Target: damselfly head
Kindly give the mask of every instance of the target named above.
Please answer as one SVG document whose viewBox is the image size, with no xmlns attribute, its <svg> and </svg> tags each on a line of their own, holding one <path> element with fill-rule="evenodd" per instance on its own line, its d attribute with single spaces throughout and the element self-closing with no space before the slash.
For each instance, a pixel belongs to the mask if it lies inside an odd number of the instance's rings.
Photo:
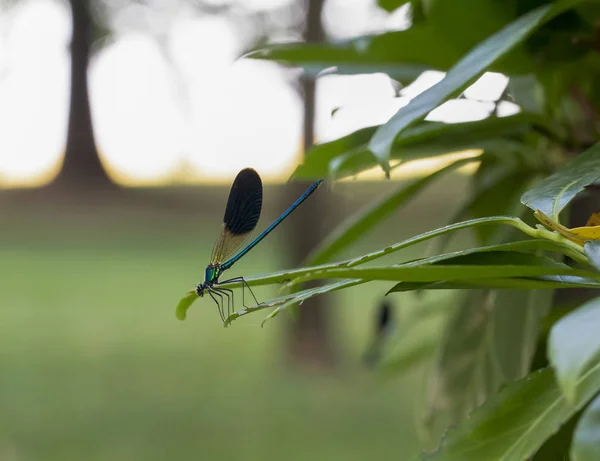
<svg viewBox="0 0 600 461">
<path fill-rule="evenodd" d="M 203 284 L 201 283 L 197 285 L 195 290 L 197 295 L 200 297 L 203 297 L 204 291 L 205 289 Z"/>
</svg>

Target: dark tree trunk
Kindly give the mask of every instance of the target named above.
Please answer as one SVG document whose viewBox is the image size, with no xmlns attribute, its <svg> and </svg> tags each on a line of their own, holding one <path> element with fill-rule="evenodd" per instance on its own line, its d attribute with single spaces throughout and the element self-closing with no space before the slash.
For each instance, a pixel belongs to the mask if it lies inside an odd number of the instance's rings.
<svg viewBox="0 0 600 461">
<path fill-rule="evenodd" d="M 289 349 L 291 363 L 329 367 L 335 362 L 330 331 L 329 310 L 327 304 L 331 302 L 331 297 L 326 295 L 307 300 L 299 309 L 299 317 L 292 322 Z M 327 207 L 327 189 L 323 187 L 315 195 L 318 199 L 299 208 L 287 228 L 291 247 L 292 265 L 300 265 L 320 241 L 323 236 L 322 222 L 324 217 L 328 216 Z M 310 149 L 314 140 L 315 110 L 316 103 L 315 80 L 303 77 L 302 84 L 304 103 L 304 152 Z M 323 38 L 323 31 L 321 21 L 321 14 L 324 0 L 307 0 L 307 9 L 305 37 L 306 42 L 320 42 Z M 294 195 L 286 201 L 295 200 L 310 184 L 310 182 L 295 182 L 289 191 Z"/>
<path fill-rule="evenodd" d="M 70 0 L 72 14 L 73 30 L 71 45 L 71 84 L 68 128 L 64 162 L 54 184 L 72 190 L 77 190 L 105 188 L 114 186 L 102 165 L 96 147 L 92 123 L 89 99 L 87 75 L 93 31 L 93 24 L 89 8 L 89 2 L 85 0 Z"/>
</svg>

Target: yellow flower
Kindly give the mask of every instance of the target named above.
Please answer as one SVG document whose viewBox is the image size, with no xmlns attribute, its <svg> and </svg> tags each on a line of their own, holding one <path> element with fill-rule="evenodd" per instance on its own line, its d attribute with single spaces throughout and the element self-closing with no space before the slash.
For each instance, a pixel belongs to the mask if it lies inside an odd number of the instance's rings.
<svg viewBox="0 0 600 461">
<path fill-rule="evenodd" d="M 568 228 L 553 220 L 539 210 L 535 210 L 534 215 L 542 224 L 548 228 L 558 232 L 569 240 L 581 246 L 584 246 L 585 242 L 591 240 L 600 240 L 600 212 L 593 213 L 584 227 Z"/>
</svg>

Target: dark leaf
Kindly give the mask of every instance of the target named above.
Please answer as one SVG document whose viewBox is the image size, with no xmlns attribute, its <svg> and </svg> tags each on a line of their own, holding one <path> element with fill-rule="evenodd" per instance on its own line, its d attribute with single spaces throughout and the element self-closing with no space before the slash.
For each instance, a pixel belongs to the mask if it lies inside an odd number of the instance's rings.
<svg viewBox="0 0 600 461">
<path fill-rule="evenodd" d="M 584 152 L 578 155 L 563 168 L 547 178 L 541 181 L 523 195 L 520 201 L 534 211 L 539 210 L 559 223 L 559 214 L 584 188 L 600 178 L 600 144 L 597 144 Z"/>
<path fill-rule="evenodd" d="M 551 368 L 532 373 L 519 381 L 508 385 L 474 412 L 470 419 L 455 429 L 450 431 L 437 452 L 429 455 L 423 455 L 422 459 L 428 461 L 523 461 L 533 454 L 600 389 L 600 366 L 585 376 L 581 376 L 577 383 L 579 397 L 573 406 L 568 403 L 558 387 Z"/>
<path fill-rule="evenodd" d="M 453 95 L 460 93 L 478 76 L 501 57 L 517 45 L 539 26 L 553 17 L 564 9 L 571 6 L 572 2 L 560 1 L 552 5 L 545 5 L 527 13 L 479 44 L 455 65 L 439 83 L 416 97 L 406 106 L 401 109 L 385 124 L 380 127 L 374 135 L 369 144 L 369 150 L 375 154 L 385 172 L 389 175 L 389 162 L 394 141 L 401 132 L 423 118 L 431 111 Z"/>
</svg>

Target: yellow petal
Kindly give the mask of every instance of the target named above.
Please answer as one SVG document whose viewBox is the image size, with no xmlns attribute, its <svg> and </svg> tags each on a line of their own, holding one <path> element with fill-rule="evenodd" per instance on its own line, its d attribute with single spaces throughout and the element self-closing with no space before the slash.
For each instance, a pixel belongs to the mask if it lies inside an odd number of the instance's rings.
<svg viewBox="0 0 600 461">
<path fill-rule="evenodd" d="M 570 229 L 571 233 L 579 236 L 585 240 L 600 240 L 600 225 L 598 226 L 590 226 L 574 228 Z"/>
<path fill-rule="evenodd" d="M 600 210 L 599 212 L 593 213 L 586 223 L 586 227 L 599 226 L 600 226 Z"/>
</svg>

